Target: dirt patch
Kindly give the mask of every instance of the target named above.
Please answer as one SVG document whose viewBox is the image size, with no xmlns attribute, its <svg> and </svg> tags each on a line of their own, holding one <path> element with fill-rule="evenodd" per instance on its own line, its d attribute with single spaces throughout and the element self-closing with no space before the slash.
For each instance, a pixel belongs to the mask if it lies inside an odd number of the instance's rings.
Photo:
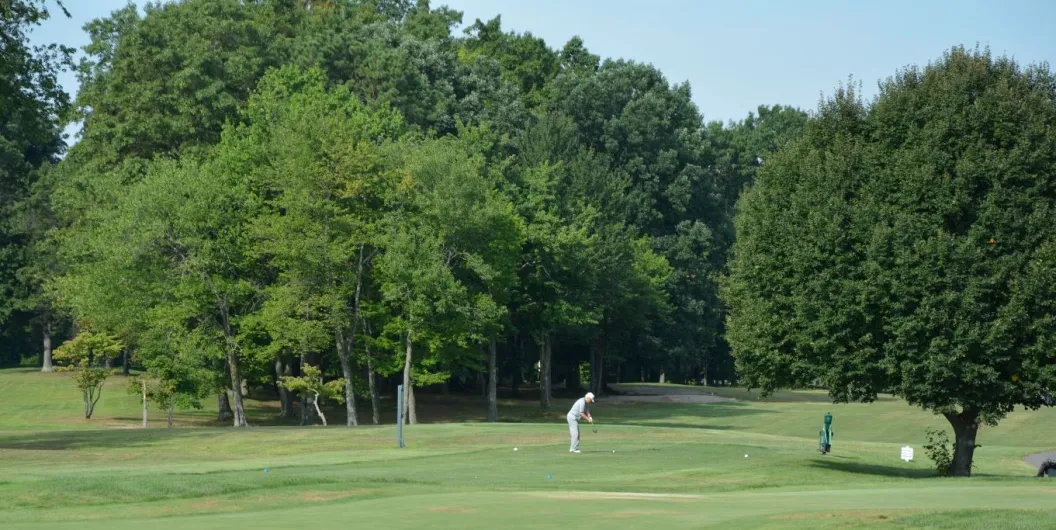
<svg viewBox="0 0 1056 530">
<path fill-rule="evenodd" d="M 360 496 L 369 493 L 371 490 L 363 489 L 356 490 L 334 491 L 309 491 L 301 492 L 298 496 L 301 500 L 315 502 L 326 502 L 356 496 Z"/>
<path fill-rule="evenodd" d="M 205 500 L 207 501 L 202 501 L 191 504 L 191 508 L 197 510 L 212 510 L 219 509 L 221 505 L 220 501 L 216 500 Z"/>
<path fill-rule="evenodd" d="M 427 508 L 427 511 L 431 513 L 467 514 L 472 514 L 476 513 L 476 510 L 462 507 L 452 506 L 432 506 Z"/>
<path fill-rule="evenodd" d="M 926 513 L 926 510 L 898 510 L 897 512 L 874 510 L 846 510 L 848 511 L 825 512 L 826 511 L 812 512 L 805 512 L 782 514 L 770 517 L 771 520 L 812 520 L 837 519 L 853 519 L 858 522 L 877 522 L 895 519 L 918 514 Z"/>
</svg>

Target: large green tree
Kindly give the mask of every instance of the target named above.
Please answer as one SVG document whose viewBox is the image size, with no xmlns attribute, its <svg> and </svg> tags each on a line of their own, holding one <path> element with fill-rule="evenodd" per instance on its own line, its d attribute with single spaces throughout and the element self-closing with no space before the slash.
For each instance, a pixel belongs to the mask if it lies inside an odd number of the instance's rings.
<svg viewBox="0 0 1056 530">
<path fill-rule="evenodd" d="M 359 424 L 355 406 L 356 336 L 363 331 L 362 307 L 371 257 L 376 253 L 376 223 L 382 214 L 382 198 L 395 185 L 394 150 L 404 125 L 399 114 L 387 108 L 368 109 L 343 86 L 328 91 L 324 72 L 316 68 L 303 73 L 287 67 L 265 76 L 258 93 L 250 101 L 247 113 L 248 125 L 239 131 L 238 150 L 253 158 L 248 168 L 255 191 L 266 205 L 261 215 L 253 222 L 259 255 L 269 260 L 279 275 L 270 288 L 269 304 L 287 309 L 270 312 L 285 322 L 299 307 L 314 308 L 336 349 L 341 366 L 348 426 Z M 274 342 L 284 341 L 285 326 L 273 327 Z"/>
<path fill-rule="evenodd" d="M 383 298 L 393 317 L 387 326 L 391 334 L 400 337 L 405 352 L 403 370 L 408 422 L 417 422 L 412 385 L 445 380 L 451 367 L 479 363 L 478 345 L 492 338 L 506 313 L 506 307 L 501 303 L 514 277 L 512 270 L 516 262 L 511 256 L 520 245 L 522 229 L 510 203 L 500 194 L 486 176 L 484 157 L 475 151 L 471 143 L 452 138 L 425 141 L 409 154 L 404 171 L 405 178 L 389 201 L 378 241 L 383 250 L 377 260 L 376 273 Z M 415 343 L 425 346 L 425 355 L 414 356 Z"/>
<path fill-rule="evenodd" d="M 823 103 L 802 137 L 768 159 L 742 204 L 726 296 L 731 308 L 728 328 L 742 380 L 765 391 L 820 380 L 836 401 L 873 400 L 883 391 L 946 417 L 956 434 L 952 473 L 970 476 L 979 425 L 994 424 L 1017 407 L 1042 407 L 1056 383 L 1056 306 L 1053 301 L 1056 272 L 1056 79 L 1046 66 L 1021 67 L 1011 59 L 956 47 L 926 68 L 907 68 L 882 83 L 878 98 L 868 106 L 849 88 Z"/>
<path fill-rule="evenodd" d="M 16 348 L 28 347 L 26 329 L 32 323 L 39 323 L 44 333 L 44 371 L 50 371 L 50 322 L 40 318 L 41 283 L 40 276 L 44 268 L 37 265 L 48 260 L 37 247 L 43 237 L 42 225 L 34 219 L 35 207 L 25 202 L 33 196 L 44 167 L 56 162 L 65 149 L 62 126 L 70 99 L 57 82 L 57 73 L 69 63 L 72 50 L 58 45 L 31 46 L 29 40 L 32 30 L 50 18 L 49 2 L 41 0 L 10 0 L 0 3 L 0 364 L 17 360 Z M 61 2 L 55 5 L 68 16 Z"/>
<path fill-rule="evenodd" d="M 654 251 L 662 254 L 675 271 L 663 283 L 668 299 L 676 303 L 670 311 L 646 312 L 657 318 L 636 319 L 641 308 L 616 302 L 620 297 L 606 296 L 610 326 L 601 323 L 594 340 L 596 380 L 608 375 L 603 367 L 605 352 L 613 353 L 616 359 L 634 359 L 640 366 L 664 370 L 669 351 L 684 361 L 683 380 L 700 370 L 717 337 L 721 308 L 717 294 L 716 274 L 721 270 L 724 232 L 718 229 L 725 217 L 713 150 L 705 139 L 703 123 L 687 84 L 671 85 L 655 67 L 627 61 L 606 61 L 599 65 L 575 38 L 562 50 L 562 71 L 551 84 L 549 110 L 570 117 L 584 146 L 597 154 L 613 180 L 626 181 L 624 186 L 607 200 L 604 223 L 627 226 L 633 235 L 648 236 Z M 616 236 L 619 231 L 611 228 L 609 245 L 626 244 L 634 237 Z M 629 284 L 615 288 L 622 297 L 626 286 L 641 285 L 628 278 Z M 617 338 L 605 335 L 618 328 L 625 335 Z M 631 256 L 629 252 L 613 251 L 612 257 Z M 622 264 L 613 270 L 620 272 L 631 270 Z M 638 327 L 614 326 L 621 321 Z"/>
</svg>

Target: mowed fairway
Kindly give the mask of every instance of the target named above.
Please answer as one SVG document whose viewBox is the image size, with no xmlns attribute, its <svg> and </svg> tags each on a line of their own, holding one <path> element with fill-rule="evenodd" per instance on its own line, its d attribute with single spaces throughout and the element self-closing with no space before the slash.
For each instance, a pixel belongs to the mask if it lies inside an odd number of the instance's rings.
<svg viewBox="0 0 1056 530">
<path fill-rule="evenodd" d="M 600 423 L 597 435 L 584 428 L 583 455 L 567 453 L 567 431 L 560 419 L 568 399 L 557 399 L 561 410 L 544 416 L 531 401 L 504 401 L 500 413 L 512 423 L 479 424 L 484 408 L 471 397 L 420 396 L 424 417 L 430 418 L 429 401 L 443 400 L 452 417 L 431 416 L 432 421 L 450 421 L 407 427 L 407 449 L 395 449 L 394 426 L 347 428 L 255 427 L 239 431 L 212 423 L 214 402 L 203 412 L 178 414 L 175 430 L 153 420 L 150 429 L 138 429 L 138 399 L 125 394 L 123 378 L 110 381 L 93 421 L 78 419 L 79 397 L 64 375 L 0 370 L 0 528 L 156 529 L 197 528 L 642 528 L 1051 528 L 1056 526 L 1056 483 L 1034 477 L 1021 457 L 1056 446 L 1056 415 L 1052 411 L 1016 412 L 999 427 L 981 431 L 974 479 L 935 479 L 921 448 L 926 425 L 943 426 L 937 418 L 891 398 L 869 405 L 830 405 L 820 393 L 784 393 L 766 402 L 737 389 L 720 392 L 740 401 L 713 404 L 600 402 L 592 409 Z M 817 429 L 826 410 L 834 413 L 834 455 L 820 456 L 815 452 Z M 256 425 L 266 425 L 273 412 L 268 403 L 251 402 Z M 898 461 L 899 447 L 907 443 L 918 449 L 916 463 Z"/>
</svg>

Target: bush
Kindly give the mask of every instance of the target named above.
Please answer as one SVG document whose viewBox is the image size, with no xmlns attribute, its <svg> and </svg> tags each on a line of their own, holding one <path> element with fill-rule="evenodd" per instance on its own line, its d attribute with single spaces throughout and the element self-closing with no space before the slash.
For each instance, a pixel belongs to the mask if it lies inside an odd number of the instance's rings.
<svg viewBox="0 0 1056 530">
<path fill-rule="evenodd" d="M 40 367 L 42 364 L 42 359 L 41 354 L 37 353 L 32 355 L 24 356 L 26 355 L 20 356 L 20 367 Z"/>
<path fill-rule="evenodd" d="M 936 473 L 940 476 L 949 476 L 952 471 L 952 465 L 953 461 L 950 441 L 945 430 L 927 428 L 926 435 L 928 442 L 924 446 L 924 450 L 929 459 L 933 461 L 935 465 Z"/>
</svg>

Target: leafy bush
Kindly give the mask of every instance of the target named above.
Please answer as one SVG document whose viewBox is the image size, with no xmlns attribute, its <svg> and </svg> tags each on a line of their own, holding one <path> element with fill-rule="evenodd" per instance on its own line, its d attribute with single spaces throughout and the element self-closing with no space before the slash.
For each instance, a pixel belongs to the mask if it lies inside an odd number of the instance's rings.
<svg viewBox="0 0 1056 530">
<path fill-rule="evenodd" d="M 56 349 L 53 354 L 53 359 L 56 363 L 71 366 L 97 366 L 105 363 L 106 359 L 112 359 L 121 354 L 125 346 L 120 340 L 110 334 L 87 331 L 82 331 Z"/>
<path fill-rule="evenodd" d="M 324 383 L 320 368 L 310 365 L 305 365 L 303 369 L 303 375 L 299 377 L 286 376 L 280 377 L 279 385 L 291 392 L 300 395 L 306 403 L 310 402 L 315 408 L 316 413 L 326 427 L 327 420 L 318 406 L 322 399 L 332 399 L 340 403 L 344 403 L 345 399 L 343 392 L 345 380 L 341 378 Z"/>
<path fill-rule="evenodd" d="M 934 462 L 936 471 L 939 476 L 949 476 L 952 471 L 953 458 L 949 439 L 945 430 L 927 428 L 926 435 L 928 442 L 924 446 L 925 454 Z"/>
</svg>

